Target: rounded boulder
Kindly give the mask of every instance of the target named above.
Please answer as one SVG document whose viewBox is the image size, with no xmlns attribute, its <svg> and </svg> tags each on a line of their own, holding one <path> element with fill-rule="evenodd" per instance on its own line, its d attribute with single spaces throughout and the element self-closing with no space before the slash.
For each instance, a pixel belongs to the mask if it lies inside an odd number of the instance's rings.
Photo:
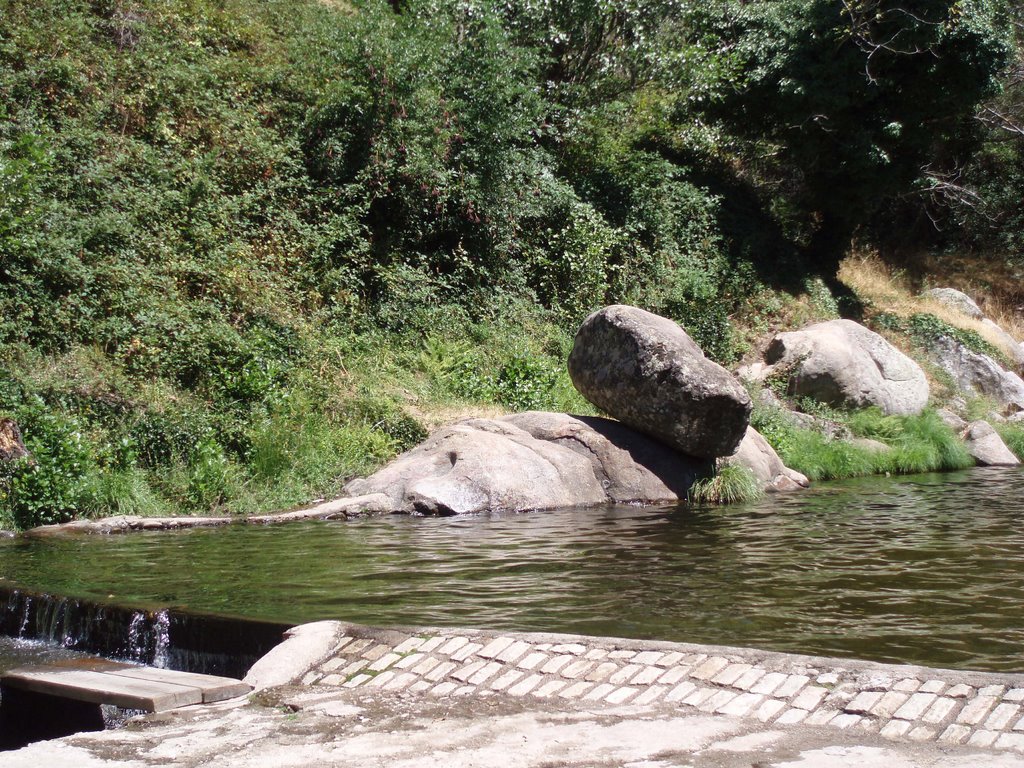
<svg viewBox="0 0 1024 768">
<path fill-rule="evenodd" d="M 591 314 L 578 330 L 568 362 L 570 376 L 576 389 L 589 401 L 625 424 L 691 456 L 702 458 L 713 458 L 732 454 L 744 437 L 752 408 L 750 397 L 738 380 L 726 369 L 705 357 L 698 345 L 673 321 L 634 307 L 613 305 Z"/>
<path fill-rule="evenodd" d="M 779 372 L 787 376 L 790 394 L 804 396 L 838 407 L 857 408 L 876 406 L 887 415 L 913 415 L 921 412 L 928 402 L 929 389 L 926 377 L 919 365 L 894 347 L 878 334 L 850 320 L 840 319 L 815 324 L 798 331 L 777 334 L 767 349 L 765 359 L 769 366 L 762 374 L 767 377 Z"/>
</svg>

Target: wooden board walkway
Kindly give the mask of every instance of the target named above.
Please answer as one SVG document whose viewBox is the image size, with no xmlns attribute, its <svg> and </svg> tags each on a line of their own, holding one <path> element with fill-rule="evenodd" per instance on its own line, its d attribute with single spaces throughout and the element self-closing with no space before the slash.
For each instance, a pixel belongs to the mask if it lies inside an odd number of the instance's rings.
<svg viewBox="0 0 1024 768">
<path fill-rule="evenodd" d="M 156 712 L 195 704 L 215 702 L 247 694 L 252 690 L 251 686 L 236 679 L 100 661 L 76 665 L 63 664 L 40 667 L 24 667 L 11 670 L 0 676 L 0 689 L 13 689 L 94 704 L 114 705 L 122 708 Z"/>
</svg>

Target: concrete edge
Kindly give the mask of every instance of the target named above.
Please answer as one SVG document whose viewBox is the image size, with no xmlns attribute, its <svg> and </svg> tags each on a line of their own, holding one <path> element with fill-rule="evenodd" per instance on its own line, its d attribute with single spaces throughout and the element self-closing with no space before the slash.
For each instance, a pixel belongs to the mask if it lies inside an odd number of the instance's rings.
<svg viewBox="0 0 1024 768">
<path fill-rule="evenodd" d="M 284 641 L 258 660 L 249 670 L 243 680 L 257 691 L 272 687 L 288 684 L 298 679 L 337 650 L 344 635 L 352 630 L 350 626 L 338 621 L 322 621 L 296 626 L 286 632 Z"/>
<path fill-rule="evenodd" d="M 798 667 L 818 667 L 843 670 L 857 676 L 874 676 L 888 674 L 897 677 L 941 678 L 953 684 L 962 683 L 979 687 L 999 683 L 1024 688 L 1024 672 L 993 672 L 945 668 L 874 661 L 864 659 L 810 655 L 764 649 L 618 637 L 451 627 L 378 627 L 334 621 L 300 625 L 288 632 L 289 639 L 274 649 L 256 663 L 243 681 L 251 682 L 249 678 L 259 666 L 258 675 L 263 677 L 262 666 L 265 660 L 267 670 L 273 665 L 289 663 L 288 672 L 291 676 L 287 681 L 267 683 L 256 688 L 280 685 L 300 679 L 336 650 L 341 637 L 370 639 L 383 644 L 395 644 L 410 637 L 423 636 L 463 636 L 470 639 L 483 637 L 491 638 L 499 635 L 532 643 L 582 644 L 592 648 L 653 650 L 740 658 L 774 671 L 783 671 Z M 301 644 L 288 645 L 292 637 L 305 638 Z M 332 633 L 329 641 L 326 636 L 328 624 Z M 321 638 L 318 645 L 313 637 Z"/>
</svg>

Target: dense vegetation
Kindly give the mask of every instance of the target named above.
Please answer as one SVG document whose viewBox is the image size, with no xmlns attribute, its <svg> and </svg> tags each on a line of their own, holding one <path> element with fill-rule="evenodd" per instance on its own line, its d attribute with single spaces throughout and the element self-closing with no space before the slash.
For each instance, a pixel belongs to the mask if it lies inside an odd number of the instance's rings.
<svg viewBox="0 0 1024 768">
<path fill-rule="evenodd" d="M 762 0 L 756 3 L 416 0 L 348 5 L 332 0 L 3 0 L 0 9 L 0 413 L 19 422 L 34 461 L 4 465 L 0 479 L 0 526 L 25 526 L 88 514 L 274 509 L 335 492 L 348 476 L 371 469 L 468 404 L 586 411 L 562 369 L 575 324 L 592 308 L 616 301 L 639 305 L 678 319 L 711 356 L 729 364 L 745 351 L 746 339 L 795 311 L 791 295 L 808 294 L 800 312 L 833 314 L 835 265 L 854 237 L 894 252 L 917 221 L 942 222 L 926 233 L 933 247 L 1014 248 L 1023 232 L 1017 191 L 1024 167 L 1014 7 L 995 0 L 861 0 Z"/>
</svg>

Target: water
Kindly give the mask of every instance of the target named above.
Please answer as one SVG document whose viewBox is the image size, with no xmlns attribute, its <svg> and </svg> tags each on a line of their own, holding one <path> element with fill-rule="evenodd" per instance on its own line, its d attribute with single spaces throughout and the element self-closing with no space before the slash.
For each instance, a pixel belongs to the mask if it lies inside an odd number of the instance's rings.
<svg viewBox="0 0 1024 768">
<path fill-rule="evenodd" d="M 85 654 L 77 653 L 50 642 L 13 638 L 0 636 L 0 673 L 21 666 L 53 663 L 73 658 L 85 658 Z"/>
<path fill-rule="evenodd" d="M 0 584 L 158 609 L 169 606 L 292 623 L 332 618 L 377 625 L 474 626 L 704 642 L 962 668 L 1023 671 L 1024 662 L 1024 472 L 1018 468 L 824 484 L 811 491 L 728 508 L 652 508 L 618 507 L 440 519 L 387 517 L 340 523 L 315 523 L 41 540 L 0 541 Z"/>
</svg>

